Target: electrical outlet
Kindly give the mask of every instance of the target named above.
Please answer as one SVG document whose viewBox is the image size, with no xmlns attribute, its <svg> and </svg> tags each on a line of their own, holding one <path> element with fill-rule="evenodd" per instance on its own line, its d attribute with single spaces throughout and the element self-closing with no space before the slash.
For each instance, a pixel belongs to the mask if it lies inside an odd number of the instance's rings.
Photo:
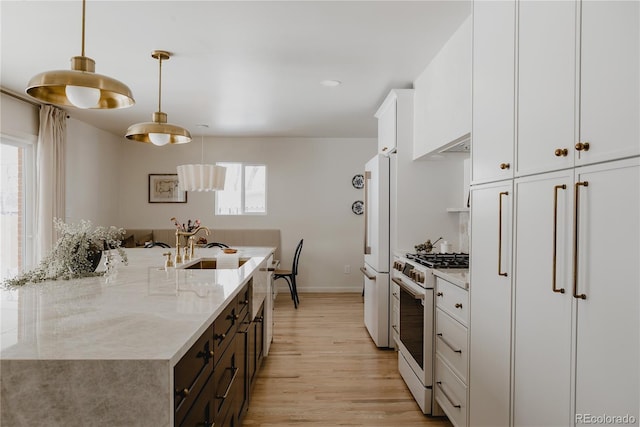
<svg viewBox="0 0 640 427">
<path fill-rule="evenodd" d="M 350 265 L 345 265 L 344 268 L 344 274 L 349 274 L 351 273 L 351 269 Z"/>
</svg>

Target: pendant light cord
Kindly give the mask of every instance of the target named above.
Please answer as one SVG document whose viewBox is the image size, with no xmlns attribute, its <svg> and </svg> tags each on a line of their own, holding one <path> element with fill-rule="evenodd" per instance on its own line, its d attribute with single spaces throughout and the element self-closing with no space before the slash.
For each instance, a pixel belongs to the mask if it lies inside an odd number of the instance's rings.
<svg viewBox="0 0 640 427">
<path fill-rule="evenodd" d="M 159 59 L 159 76 L 158 95 L 159 93 L 158 100 L 158 112 L 161 112 L 161 98 L 162 78 L 162 56 L 160 55 L 158 59 Z"/>
<path fill-rule="evenodd" d="M 81 56 L 84 57 L 85 55 L 85 16 L 86 0 L 82 0 L 82 35 L 81 52 Z"/>
</svg>

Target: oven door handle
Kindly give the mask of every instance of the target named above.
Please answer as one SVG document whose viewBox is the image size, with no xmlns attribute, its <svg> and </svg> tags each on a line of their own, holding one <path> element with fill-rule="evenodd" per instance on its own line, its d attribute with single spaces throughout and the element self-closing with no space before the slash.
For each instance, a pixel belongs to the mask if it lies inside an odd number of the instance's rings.
<svg viewBox="0 0 640 427">
<path fill-rule="evenodd" d="M 426 296 L 422 293 L 418 293 L 413 289 L 400 280 L 396 278 L 392 278 L 392 281 L 403 289 L 407 292 L 412 295 L 414 299 L 424 300 Z"/>
</svg>

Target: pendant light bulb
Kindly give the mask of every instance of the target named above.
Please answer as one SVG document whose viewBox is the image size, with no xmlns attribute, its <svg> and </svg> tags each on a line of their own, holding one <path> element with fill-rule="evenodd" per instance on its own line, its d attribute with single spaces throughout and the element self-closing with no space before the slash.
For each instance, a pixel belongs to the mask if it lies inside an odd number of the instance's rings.
<svg viewBox="0 0 640 427">
<path fill-rule="evenodd" d="M 82 109 L 96 108 L 101 95 L 100 89 L 80 86 L 67 85 L 65 89 L 65 93 L 69 101 L 75 106 Z"/>
<path fill-rule="evenodd" d="M 151 132 L 153 133 L 149 133 L 149 139 L 151 143 L 157 146 L 163 146 L 169 143 L 171 135 L 164 133 L 155 133 Z"/>
</svg>

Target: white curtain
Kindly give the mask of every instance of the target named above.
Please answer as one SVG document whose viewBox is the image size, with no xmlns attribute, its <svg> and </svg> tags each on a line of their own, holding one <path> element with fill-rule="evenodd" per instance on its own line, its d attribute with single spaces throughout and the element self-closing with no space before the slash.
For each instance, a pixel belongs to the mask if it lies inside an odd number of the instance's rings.
<svg viewBox="0 0 640 427">
<path fill-rule="evenodd" d="M 65 218 L 65 147 L 66 113 L 61 109 L 48 105 L 42 105 L 40 109 L 40 117 L 39 132 L 37 144 L 37 153 L 36 186 L 37 190 L 36 207 L 36 234 L 35 261 L 39 262 L 51 249 L 57 238 L 56 231 L 53 225 L 54 218 Z"/>
</svg>

